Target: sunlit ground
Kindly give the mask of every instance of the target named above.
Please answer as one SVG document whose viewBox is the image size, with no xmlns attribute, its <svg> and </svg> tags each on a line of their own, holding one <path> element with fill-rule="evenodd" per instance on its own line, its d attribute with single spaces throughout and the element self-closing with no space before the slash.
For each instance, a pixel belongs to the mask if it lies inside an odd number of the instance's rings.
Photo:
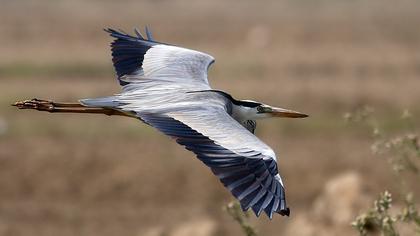
<svg viewBox="0 0 420 236">
<path fill-rule="evenodd" d="M 398 186 L 388 164 L 371 153 L 371 131 L 366 125 L 345 123 L 344 114 L 367 105 L 373 108 L 378 124 L 389 132 L 398 132 L 408 126 L 401 116 L 407 108 L 412 114 L 414 126 L 419 117 L 420 35 L 418 28 L 420 4 L 414 1 L 403 1 L 395 7 L 390 1 L 322 1 L 317 4 L 307 1 L 270 1 L 266 3 L 171 1 L 148 2 L 128 1 L 124 4 L 111 1 L 43 1 L 3 1 L 0 10 L 0 113 L 0 234 L 9 235 L 186 235 L 197 226 L 204 235 L 239 235 L 241 230 L 222 208 L 233 198 L 202 163 L 172 140 L 134 119 L 96 115 L 67 115 L 20 111 L 8 105 L 15 101 L 34 97 L 63 101 L 114 94 L 120 91 L 113 73 L 109 49 L 110 38 L 101 29 L 110 26 L 130 31 L 132 27 L 149 25 L 157 40 L 205 51 L 217 59 L 210 71 L 210 83 L 215 88 L 227 91 L 237 98 L 258 100 L 271 105 L 289 108 L 310 114 L 310 118 L 302 120 L 266 120 L 258 123 L 257 135 L 274 149 L 278 156 L 279 168 L 284 180 L 292 215 L 288 218 L 277 216 L 270 222 L 265 216 L 250 219 L 262 235 L 295 234 L 309 235 L 310 231 L 296 231 L 294 227 L 308 224 L 301 216 L 316 216 L 324 221 L 323 231 L 330 227 L 343 234 L 357 234 L 349 227 L 352 219 L 384 189 L 397 190 Z M 328 182 L 337 180 L 360 192 L 360 199 L 344 193 L 333 199 L 325 191 Z M 349 201 L 350 208 L 337 222 L 333 218 L 347 206 L 327 204 L 343 198 Z"/>
</svg>

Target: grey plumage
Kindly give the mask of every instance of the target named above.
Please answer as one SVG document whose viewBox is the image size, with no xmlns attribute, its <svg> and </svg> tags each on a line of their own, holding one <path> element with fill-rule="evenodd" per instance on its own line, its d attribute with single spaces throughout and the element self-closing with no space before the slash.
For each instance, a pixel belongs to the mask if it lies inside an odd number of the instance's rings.
<svg viewBox="0 0 420 236">
<path fill-rule="evenodd" d="M 120 94 L 104 98 L 84 99 L 79 101 L 86 106 L 110 108 L 135 115 L 143 122 L 154 127 L 167 135 L 172 137 L 187 149 L 195 153 L 202 162 L 209 167 L 212 171 L 240 202 L 243 210 L 252 209 L 258 217 L 263 210 L 271 219 L 275 212 L 285 215 L 289 215 L 289 209 L 286 204 L 284 187 L 278 172 L 276 157 L 272 149 L 256 137 L 253 133 L 256 127 L 255 119 L 242 118 L 241 114 L 245 112 L 241 107 L 255 107 L 262 104 L 246 101 L 238 101 L 222 91 L 212 90 L 207 79 L 207 70 L 214 60 L 209 54 L 156 42 L 152 38 L 151 32 L 146 28 L 147 40 L 135 29 L 136 37 L 111 29 L 106 30 L 115 40 L 111 43 L 113 60 L 119 82 L 123 86 Z"/>
</svg>

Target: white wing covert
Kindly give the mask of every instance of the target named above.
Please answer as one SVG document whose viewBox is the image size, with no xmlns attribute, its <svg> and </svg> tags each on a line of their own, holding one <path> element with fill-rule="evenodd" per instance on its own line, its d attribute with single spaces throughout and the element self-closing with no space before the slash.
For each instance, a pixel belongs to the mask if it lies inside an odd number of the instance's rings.
<svg viewBox="0 0 420 236">
<path fill-rule="evenodd" d="M 214 58 L 207 54 L 201 52 L 157 42 L 152 39 L 150 32 L 146 30 L 148 36 L 147 40 L 136 30 L 137 37 L 129 35 L 125 33 L 111 29 L 105 30 L 115 39 L 111 44 L 113 63 L 120 83 L 125 90 L 139 89 L 144 90 L 150 89 L 155 91 L 160 89 L 165 91 L 177 89 L 188 90 L 201 90 L 210 89 L 207 77 L 207 71 L 210 65 L 214 62 Z"/>
</svg>

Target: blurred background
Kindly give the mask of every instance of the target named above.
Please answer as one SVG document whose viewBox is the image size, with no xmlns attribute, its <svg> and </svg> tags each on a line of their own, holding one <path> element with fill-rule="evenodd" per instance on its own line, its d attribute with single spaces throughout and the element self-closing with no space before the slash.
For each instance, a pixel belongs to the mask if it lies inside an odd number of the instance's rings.
<svg viewBox="0 0 420 236">
<path fill-rule="evenodd" d="M 134 27 L 150 26 L 156 40 L 206 52 L 215 57 L 217 62 L 209 69 L 211 87 L 229 92 L 238 99 L 250 99 L 311 114 L 310 118 L 302 120 L 273 119 L 258 122 L 257 135 L 275 150 L 286 188 L 291 217 L 251 217 L 251 221 L 261 235 L 357 235 L 349 224 L 384 189 L 395 190 L 399 187 L 389 164 L 371 153 L 372 136 L 369 129 L 362 125 L 348 125 L 342 116 L 367 105 L 373 108 L 378 124 L 390 131 L 398 131 L 406 125 L 400 117 L 408 108 L 415 122 L 420 115 L 420 29 L 420 2 L 413 0 L 356 0 L 312 1 L 308 0 L 228 1 L 224 0 L 204 1 L 182 0 L 136 1 L 72 0 L 0 0 L 0 235 L 203 235 L 241 235 L 241 229 L 222 208 L 233 198 L 212 173 L 191 153 L 185 150 L 169 138 L 133 119 L 97 115 L 51 114 L 32 111 L 20 111 L 8 105 L 18 100 L 37 98 L 59 101 L 75 101 L 80 98 L 103 96 L 120 92 L 112 66 L 109 45 L 111 39 L 102 29 L 106 27 L 121 28 L 128 32 Z"/>
</svg>

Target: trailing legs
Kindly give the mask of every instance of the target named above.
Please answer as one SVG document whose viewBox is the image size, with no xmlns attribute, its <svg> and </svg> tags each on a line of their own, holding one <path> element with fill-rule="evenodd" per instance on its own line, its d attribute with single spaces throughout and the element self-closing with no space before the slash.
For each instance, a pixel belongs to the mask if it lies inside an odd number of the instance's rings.
<svg viewBox="0 0 420 236">
<path fill-rule="evenodd" d="M 113 109 L 107 108 L 87 107 L 79 103 L 59 103 L 51 101 L 38 99 L 34 98 L 34 99 L 16 102 L 11 106 L 15 106 L 20 109 L 32 109 L 40 111 L 46 111 L 52 113 L 86 113 L 95 114 L 116 115 L 132 117 L 136 116 Z"/>
</svg>

